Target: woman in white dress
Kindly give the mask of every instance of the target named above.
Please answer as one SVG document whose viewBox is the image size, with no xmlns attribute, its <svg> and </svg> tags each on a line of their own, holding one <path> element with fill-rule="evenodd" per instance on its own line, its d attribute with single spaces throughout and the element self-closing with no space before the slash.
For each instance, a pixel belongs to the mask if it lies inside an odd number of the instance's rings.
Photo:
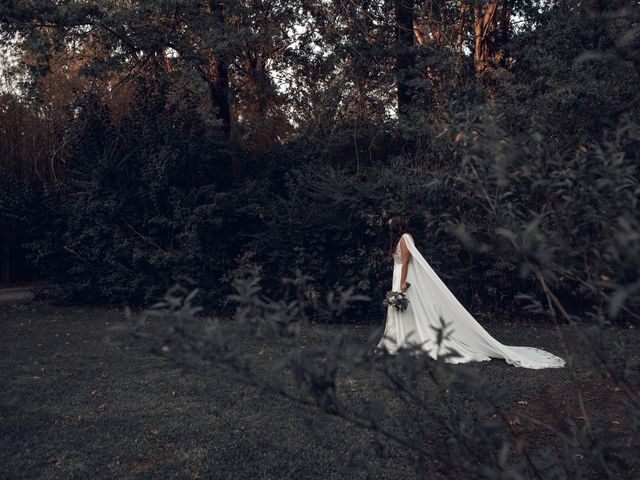
<svg viewBox="0 0 640 480">
<path fill-rule="evenodd" d="M 473 361 L 487 361 L 493 358 L 500 358 L 515 366 L 535 369 L 564 367 L 565 361 L 561 358 L 546 351 L 534 347 L 506 346 L 494 339 L 473 317 L 455 297 L 442 281 L 417 249 L 404 217 L 397 215 L 389 219 L 390 233 L 390 249 L 394 262 L 392 285 L 392 291 L 404 291 L 409 302 L 408 307 L 402 312 L 397 310 L 392 306 L 388 306 L 385 330 L 382 338 L 376 348 L 383 349 L 392 354 L 402 347 L 415 347 L 416 343 L 434 359 L 444 356 L 444 360 L 451 363 L 461 363 Z M 441 318 L 445 322 L 444 337 L 438 347 L 438 330 L 442 328 Z"/>
</svg>

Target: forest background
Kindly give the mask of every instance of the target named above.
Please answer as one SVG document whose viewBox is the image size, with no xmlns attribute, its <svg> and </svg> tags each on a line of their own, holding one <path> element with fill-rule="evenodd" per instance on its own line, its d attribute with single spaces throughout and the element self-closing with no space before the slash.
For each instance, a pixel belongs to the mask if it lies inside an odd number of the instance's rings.
<svg viewBox="0 0 640 480">
<path fill-rule="evenodd" d="M 4 82 L 0 102 L 0 233 L 2 282 L 44 278 L 48 283 L 37 295 L 62 303 L 150 304 L 176 282 L 200 289 L 200 302 L 218 312 L 233 311 L 228 299 L 236 280 L 259 275 L 265 292 L 276 299 L 289 287 L 281 279 L 310 276 L 304 295 L 310 309 L 331 300 L 330 291 L 364 294 L 375 301 L 358 302 L 330 320 L 381 322 L 382 300 L 391 278 L 386 220 L 391 211 L 409 215 L 418 248 L 464 304 L 479 315 L 520 318 L 526 310 L 573 312 L 586 321 L 637 321 L 640 301 L 639 142 L 639 10 L 637 1 L 437 0 L 274 1 L 109 0 L 105 1 L 4 1 L 0 7 Z"/>
</svg>

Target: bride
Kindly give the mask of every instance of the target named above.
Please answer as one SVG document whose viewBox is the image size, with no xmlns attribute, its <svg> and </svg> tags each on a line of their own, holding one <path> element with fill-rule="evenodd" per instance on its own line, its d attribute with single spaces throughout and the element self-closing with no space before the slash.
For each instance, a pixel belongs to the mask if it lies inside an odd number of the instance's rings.
<svg viewBox="0 0 640 480">
<path fill-rule="evenodd" d="M 461 363 L 473 361 L 487 361 L 493 358 L 500 358 L 515 366 L 535 369 L 564 367 L 565 363 L 563 359 L 543 350 L 531 347 L 513 346 L 504 345 L 492 337 L 473 317 L 455 297 L 430 266 L 416 247 L 403 215 L 396 215 L 389 220 L 390 232 L 390 249 L 394 262 L 392 285 L 392 291 L 404 291 L 409 302 L 405 311 L 398 311 L 392 306 L 388 306 L 385 331 L 376 349 L 382 349 L 392 354 L 402 347 L 411 347 L 417 345 L 435 359 L 444 355 L 448 363 Z M 442 318 L 444 322 L 443 339 L 438 346 L 438 330 L 443 328 Z"/>
</svg>

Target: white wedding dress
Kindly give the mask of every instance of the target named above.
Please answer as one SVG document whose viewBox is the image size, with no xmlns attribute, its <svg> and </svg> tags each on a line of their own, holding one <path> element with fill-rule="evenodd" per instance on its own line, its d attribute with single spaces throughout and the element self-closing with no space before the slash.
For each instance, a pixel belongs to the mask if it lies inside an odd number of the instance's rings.
<svg viewBox="0 0 640 480">
<path fill-rule="evenodd" d="M 392 354 L 396 353 L 399 348 L 420 345 L 420 349 L 426 351 L 433 358 L 454 352 L 454 356 L 445 356 L 445 361 L 452 363 L 461 363 L 475 361 L 487 361 L 493 358 L 504 359 L 507 363 L 520 367 L 535 369 L 564 367 L 565 361 L 561 358 L 539 348 L 504 345 L 492 337 L 473 317 L 455 297 L 430 266 L 418 250 L 411 235 L 406 232 L 403 236 L 411 256 L 408 266 L 406 280 L 410 285 L 406 292 L 409 303 L 407 309 L 401 313 L 390 305 L 387 310 L 387 316 L 384 334 L 376 348 L 385 350 Z M 393 256 L 394 262 L 392 285 L 392 291 L 400 291 L 402 260 L 399 241 Z M 438 329 L 442 328 L 440 316 L 447 325 L 444 331 L 445 337 L 438 349 Z"/>
</svg>

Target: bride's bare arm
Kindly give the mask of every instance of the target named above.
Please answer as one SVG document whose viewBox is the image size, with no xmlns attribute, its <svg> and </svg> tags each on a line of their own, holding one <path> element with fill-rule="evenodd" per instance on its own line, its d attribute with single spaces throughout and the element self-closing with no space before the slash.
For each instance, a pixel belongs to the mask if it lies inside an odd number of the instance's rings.
<svg viewBox="0 0 640 480">
<path fill-rule="evenodd" d="M 400 284 L 401 291 L 403 291 L 407 288 L 406 284 L 406 280 L 409 262 L 411 258 L 411 254 L 408 249 L 404 237 L 400 238 L 400 246 L 402 258 L 402 264 Z"/>
</svg>

